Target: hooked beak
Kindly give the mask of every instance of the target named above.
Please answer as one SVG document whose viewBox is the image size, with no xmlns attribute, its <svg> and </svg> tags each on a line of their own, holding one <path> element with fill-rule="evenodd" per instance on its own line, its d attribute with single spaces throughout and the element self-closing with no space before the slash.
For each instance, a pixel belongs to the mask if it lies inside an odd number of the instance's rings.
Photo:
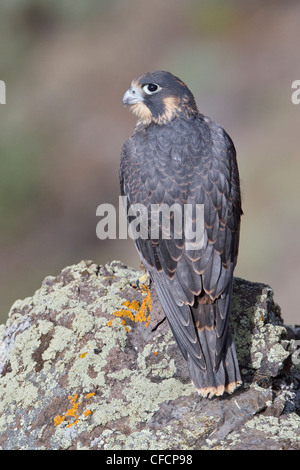
<svg viewBox="0 0 300 470">
<path fill-rule="evenodd" d="M 124 106 L 128 105 L 132 105 L 144 100 L 140 90 L 135 87 L 132 86 L 132 87 L 128 89 L 125 93 L 123 97 L 123 104 Z"/>
</svg>

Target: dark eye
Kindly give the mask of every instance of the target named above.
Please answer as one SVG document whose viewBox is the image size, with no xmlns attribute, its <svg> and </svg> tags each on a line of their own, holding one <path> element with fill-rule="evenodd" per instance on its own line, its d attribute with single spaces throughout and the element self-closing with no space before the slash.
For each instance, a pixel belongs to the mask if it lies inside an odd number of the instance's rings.
<svg viewBox="0 0 300 470">
<path fill-rule="evenodd" d="M 157 92 L 161 89 L 158 84 L 153 83 L 151 83 L 143 86 L 143 90 L 149 95 Z"/>
<path fill-rule="evenodd" d="M 152 93 L 156 91 L 157 91 L 158 87 L 158 85 L 151 83 L 149 83 L 147 88 L 149 92 L 150 91 Z"/>
</svg>

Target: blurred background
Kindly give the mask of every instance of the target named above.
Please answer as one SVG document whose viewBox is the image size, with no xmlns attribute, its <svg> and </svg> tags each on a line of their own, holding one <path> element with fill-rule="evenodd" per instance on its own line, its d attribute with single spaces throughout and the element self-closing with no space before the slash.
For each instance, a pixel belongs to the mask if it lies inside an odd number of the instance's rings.
<svg viewBox="0 0 300 470">
<path fill-rule="evenodd" d="M 236 144 L 242 187 L 244 216 L 242 222 L 240 252 L 236 275 L 251 280 L 270 284 L 275 289 L 275 299 L 280 305 L 285 323 L 299 323 L 298 291 L 300 278 L 300 230 L 299 183 L 300 105 L 291 104 L 292 82 L 300 77 L 299 42 L 300 3 L 296 1 L 180 0 L 104 0 L 2 0 L 0 23 L 0 79 L 6 83 L 6 105 L 0 105 L 0 323 L 5 322 L 10 306 L 15 300 L 33 295 L 46 275 L 56 275 L 66 266 L 88 258 L 99 264 L 118 258 L 128 265 L 139 267 L 139 259 L 131 240 L 98 240 L 96 236 L 96 207 L 103 203 L 118 204 L 119 189 L 118 172 L 120 150 L 125 139 L 131 134 L 135 124 L 135 117 L 122 106 L 122 96 L 135 76 L 154 69 L 168 70 L 184 80 L 195 95 L 200 111 L 222 124 Z"/>
</svg>

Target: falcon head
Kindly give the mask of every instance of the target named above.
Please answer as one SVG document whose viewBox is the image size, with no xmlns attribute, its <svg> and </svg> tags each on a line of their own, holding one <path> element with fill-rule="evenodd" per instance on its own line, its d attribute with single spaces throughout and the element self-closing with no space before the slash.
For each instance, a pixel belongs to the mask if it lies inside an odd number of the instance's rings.
<svg viewBox="0 0 300 470">
<path fill-rule="evenodd" d="M 198 112 L 194 97 L 187 87 L 181 80 L 170 73 L 165 71 L 154 71 L 143 75 L 133 80 L 130 87 L 123 96 L 123 105 L 129 105 L 134 114 L 138 117 L 140 122 L 144 125 L 148 125 L 153 122 L 160 125 L 166 124 L 176 117 L 182 117 L 189 118 L 196 115 Z"/>
</svg>

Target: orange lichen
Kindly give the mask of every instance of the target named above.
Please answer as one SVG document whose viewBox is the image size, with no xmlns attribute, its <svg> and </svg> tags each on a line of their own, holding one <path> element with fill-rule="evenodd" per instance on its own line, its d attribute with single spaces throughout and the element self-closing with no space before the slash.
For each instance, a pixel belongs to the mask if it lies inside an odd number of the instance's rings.
<svg viewBox="0 0 300 470">
<path fill-rule="evenodd" d="M 77 392 L 76 394 L 75 392 L 74 397 L 70 396 L 67 398 L 69 399 L 71 403 L 71 407 L 65 412 L 63 416 L 57 415 L 54 419 L 54 426 L 56 426 L 60 424 L 65 421 L 66 417 L 70 417 L 75 418 L 75 421 L 68 424 L 68 428 L 72 426 L 78 422 L 79 414 L 78 409 L 81 403 L 77 401 L 78 397 L 78 396 Z"/>
<path fill-rule="evenodd" d="M 60 424 L 65 420 L 65 416 L 63 416 L 57 415 L 54 419 L 54 426 L 58 426 Z"/>
<path fill-rule="evenodd" d="M 69 428 L 77 424 L 78 424 L 79 419 L 77 419 L 73 422 L 68 424 L 67 427 Z"/>
<path fill-rule="evenodd" d="M 150 314 L 146 314 L 151 311 L 152 307 L 151 295 L 149 289 L 145 285 L 141 285 L 142 290 L 146 295 L 141 304 L 136 300 L 131 301 L 127 300 L 122 303 L 122 307 L 127 307 L 125 308 L 121 308 L 117 310 L 112 313 L 115 317 L 120 317 L 127 318 L 136 323 L 141 323 L 145 322 L 145 327 L 148 327 L 150 320 Z M 122 319 L 120 323 L 124 326 L 126 331 L 128 332 L 131 330 L 126 325 L 126 321 Z M 107 323 L 108 327 L 112 325 L 113 320 L 111 320 Z"/>
<path fill-rule="evenodd" d="M 149 289 L 145 286 L 143 284 L 142 288 L 144 293 L 146 293 L 146 297 L 145 297 L 139 310 L 139 311 L 135 317 L 135 321 L 138 322 L 146 322 L 145 327 L 148 327 L 150 320 L 150 315 L 149 313 L 147 317 L 146 314 L 152 310 L 152 304 L 151 295 Z"/>
<path fill-rule="evenodd" d="M 138 301 L 134 300 L 132 301 L 127 301 L 123 302 L 123 304 L 121 305 L 123 305 L 130 309 L 130 310 L 134 310 L 136 312 L 138 311 L 140 307 L 140 303 Z"/>
<path fill-rule="evenodd" d="M 83 353 L 78 357 L 82 358 L 86 357 L 87 353 L 87 352 Z"/>
<path fill-rule="evenodd" d="M 124 309 L 120 309 L 114 312 L 113 311 L 113 315 L 117 317 L 123 317 L 128 318 L 133 321 L 134 321 L 134 316 L 130 310 Z M 124 301 L 124 303 L 122 305 L 126 306 Z"/>
<path fill-rule="evenodd" d="M 78 409 L 81 403 L 82 402 L 77 402 L 78 394 L 76 393 L 75 392 L 74 397 L 70 396 L 67 398 L 72 401 L 71 402 L 72 408 L 68 409 L 66 413 L 65 414 L 66 418 L 68 416 L 75 418 L 75 421 L 70 423 L 69 423 L 67 427 L 71 427 L 76 424 L 78 423 L 79 413 Z"/>
<path fill-rule="evenodd" d="M 62 415 L 57 415 L 54 419 L 54 426 L 57 426 L 62 423 L 67 419 L 65 418 L 72 418 L 75 420 L 69 422 L 67 426 L 68 428 L 73 426 L 77 424 L 78 423 L 80 414 L 79 413 L 79 406 L 83 403 L 79 401 L 78 400 L 78 395 L 76 392 L 73 397 L 69 395 L 68 399 L 70 400 L 70 408 L 61 416 Z M 87 410 L 83 413 L 85 417 L 86 417 L 92 414 L 91 410 Z M 85 398 L 88 399 L 95 395 L 95 391 L 86 395 Z"/>
<path fill-rule="evenodd" d="M 156 355 L 159 353 L 156 351 L 154 351 L 153 354 Z"/>
</svg>

